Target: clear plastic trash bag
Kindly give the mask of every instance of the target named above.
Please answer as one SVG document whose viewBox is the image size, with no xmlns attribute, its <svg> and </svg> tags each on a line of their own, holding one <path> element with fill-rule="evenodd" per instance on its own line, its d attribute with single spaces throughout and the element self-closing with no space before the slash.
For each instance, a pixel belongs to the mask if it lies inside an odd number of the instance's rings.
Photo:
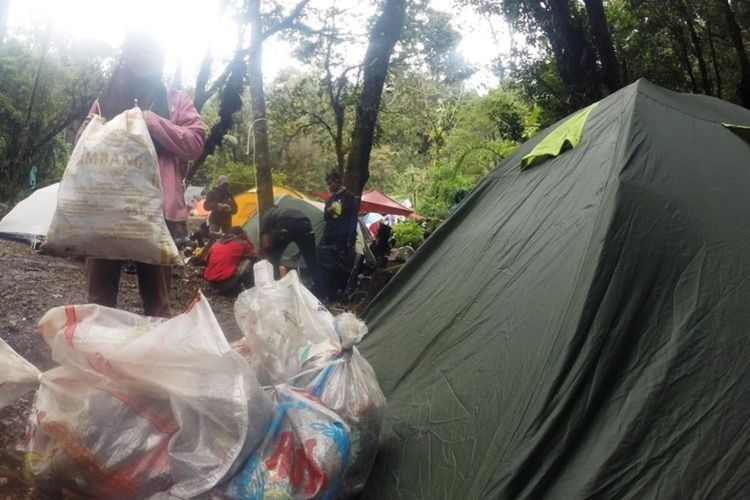
<svg viewBox="0 0 750 500">
<path fill-rule="evenodd" d="M 335 318 L 335 328 L 341 339 L 342 350 L 336 354 L 323 353 L 309 360 L 303 365 L 302 372 L 290 382 L 293 386 L 301 387 L 322 401 L 326 406 L 340 416 L 351 430 L 351 452 L 349 462 L 337 498 L 353 498 L 362 491 L 367 481 L 377 453 L 378 441 L 384 417 L 386 400 L 371 366 L 359 352 L 355 344 L 359 343 L 367 332 L 366 326 L 350 313 L 345 313 Z"/>
<path fill-rule="evenodd" d="M 58 485 L 77 495 L 138 498 L 169 487 L 169 495 L 187 498 L 205 493 L 234 471 L 263 440 L 274 414 L 274 405 L 241 355 L 230 348 L 205 298 L 200 294 L 185 313 L 167 320 L 146 317 L 95 305 L 68 306 L 51 309 L 40 321 L 37 327 L 52 350 L 52 358 L 63 366 L 36 376 L 41 382 L 29 422 L 26 469 L 40 487 L 54 487 L 60 483 L 61 471 L 66 480 Z M 15 393 L 35 377 L 26 364 L 14 359 Z M 123 486 L 122 495 L 116 493 L 117 485 Z M 0 402 L 4 399 L 0 379 Z"/>
<path fill-rule="evenodd" d="M 350 448 L 350 430 L 341 418 L 308 393 L 281 383 L 270 390 L 276 404 L 276 413 L 265 440 L 246 462 L 241 470 L 225 485 L 215 490 L 210 498 L 217 499 L 261 499 L 265 498 L 292 499 L 333 498 L 340 489 L 349 458 Z"/>
<path fill-rule="evenodd" d="M 256 287 L 240 294 L 235 306 L 235 315 L 247 341 L 235 344 L 259 373 L 259 380 L 265 380 L 272 384 L 285 384 L 304 389 L 340 417 L 351 431 L 351 452 L 342 481 L 334 496 L 340 498 L 354 497 L 364 488 L 377 452 L 377 444 L 383 421 L 386 401 L 373 370 L 355 347 L 367 332 L 366 326 L 352 314 L 346 313 L 334 318 L 309 291 L 302 286 L 295 272 L 291 272 L 280 281 L 274 281 L 270 263 L 262 261 L 255 265 Z"/>
<path fill-rule="evenodd" d="M 257 360 L 258 377 L 260 382 L 267 385 L 284 383 L 299 372 L 303 363 L 309 358 L 324 350 L 338 350 L 338 339 L 334 332 L 332 315 L 309 290 L 302 285 L 296 272 L 291 270 L 282 280 L 274 281 L 272 265 L 267 261 L 260 261 L 254 265 L 255 287 L 241 293 L 235 304 L 235 315 L 237 322 Z"/>
</svg>

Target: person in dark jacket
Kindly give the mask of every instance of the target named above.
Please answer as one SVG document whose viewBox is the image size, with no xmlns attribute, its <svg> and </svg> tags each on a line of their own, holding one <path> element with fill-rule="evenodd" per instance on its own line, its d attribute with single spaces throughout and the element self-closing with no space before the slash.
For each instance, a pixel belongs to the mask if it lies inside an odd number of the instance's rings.
<svg viewBox="0 0 750 500">
<path fill-rule="evenodd" d="M 313 283 L 312 290 L 315 295 L 322 299 L 326 297 L 326 289 L 317 261 L 315 243 L 315 233 L 308 217 L 300 211 L 292 208 L 285 208 L 273 206 L 263 214 L 260 224 L 260 236 L 261 254 L 267 257 L 274 267 L 274 273 L 277 280 L 280 276 L 280 264 L 284 250 L 292 243 L 297 245 L 311 275 Z"/>
<path fill-rule="evenodd" d="M 327 289 L 333 293 L 341 291 L 345 288 L 354 259 L 354 247 L 357 233 L 358 217 L 358 202 L 357 197 L 346 189 L 338 172 L 333 171 L 326 176 L 326 183 L 331 193 L 330 198 L 325 202 L 324 213 L 325 228 L 318 250 L 323 270 L 325 274 Z"/>
<path fill-rule="evenodd" d="M 233 196 L 229 190 L 229 179 L 223 175 L 218 178 L 216 188 L 210 191 L 207 195 L 204 204 L 205 209 L 211 211 L 208 221 L 211 232 L 228 232 L 231 226 L 232 220 L 232 215 L 236 214 L 238 209 L 237 204 Z"/>
<path fill-rule="evenodd" d="M 222 238 L 211 246 L 207 256 L 207 263 L 204 273 L 204 278 L 216 289 L 222 293 L 231 293 L 239 291 L 241 287 L 246 288 L 252 287 L 254 283 L 253 265 L 257 260 L 255 249 L 242 228 L 235 226 L 230 228 Z"/>
</svg>

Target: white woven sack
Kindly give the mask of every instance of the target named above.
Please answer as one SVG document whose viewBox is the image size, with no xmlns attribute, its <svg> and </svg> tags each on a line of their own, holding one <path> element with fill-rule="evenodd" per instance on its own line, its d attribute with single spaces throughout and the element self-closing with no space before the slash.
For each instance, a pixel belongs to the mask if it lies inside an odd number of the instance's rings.
<svg viewBox="0 0 750 500">
<path fill-rule="evenodd" d="M 174 264 L 179 262 L 179 254 L 166 226 L 163 214 L 163 194 L 156 152 L 141 110 L 136 107 L 120 114 L 108 121 L 99 116 L 94 116 L 83 132 L 69 160 L 59 188 L 56 211 L 42 249 L 44 253 L 71 256 L 83 256 L 113 259 L 125 259 L 154 264 Z"/>
</svg>

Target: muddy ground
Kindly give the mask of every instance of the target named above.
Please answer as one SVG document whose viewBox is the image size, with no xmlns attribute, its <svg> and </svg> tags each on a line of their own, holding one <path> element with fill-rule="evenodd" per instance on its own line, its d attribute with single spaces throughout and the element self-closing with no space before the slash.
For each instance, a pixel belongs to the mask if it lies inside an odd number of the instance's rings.
<svg viewBox="0 0 750 500">
<path fill-rule="evenodd" d="M 58 306 L 85 303 L 86 299 L 83 261 L 40 255 L 32 250 L 27 244 L 0 239 L 0 337 L 21 355 L 43 371 L 56 365 L 50 358 L 50 350 L 35 330 L 35 324 L 48 309 Z M 30 393 L 11 406 L 0 410 L 0 500 L 35 497 L 40 496 L 22 481 L 22 453 L 19 448 L 25 431 L 27 415 L 34 396 Z M 227 338 L 232 341 L 242 337 L 233 316 L 233 299 L 218 295 L 206 287 L 200 276 L 201 268 L 188 267 L 177 269 L 173 280 L 172 299 L 173 313 L 185 308 L 194 297 L 198 290 L 203 290 Z M 135 275 L 122 273 L 118 307 L 136 313 L 142 313 Z"/>
</svg>

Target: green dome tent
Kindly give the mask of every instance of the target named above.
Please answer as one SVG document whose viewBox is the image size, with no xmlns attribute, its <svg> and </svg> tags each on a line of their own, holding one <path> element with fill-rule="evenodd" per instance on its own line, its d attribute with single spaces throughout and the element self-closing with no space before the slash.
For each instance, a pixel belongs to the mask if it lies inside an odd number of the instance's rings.
<svg viewBox="0 0 750 500">
<path fill-rule="evenodd" d="M 750 496 L 750 284 L 750 145 L 741 135 L 750 122 L 750 111 L 714 98 L 672 93 L 642 80 L 555 125 L 528 142 L 483 181 L 383 291 L 365 314 L 370 330 L 360 349 L 374 367 L 389 403 L 378 457 L 363 498 L 445 499 L 506 498 L 736 498 Z"/>
<path fill-rule="evenodd" d="M 323 210 L 324 204 L 310 200 L 305 200 L 289 195 L 283 195 L 274 198 L 274 205 L 284 208 L 293 208 L 303 213 L 310 221 L 316 236 L 316 244 L 322 237 L 324 226 Z M 260 248 L 259 235 L 259 213 L 255 212 L 247 221 L 243 227 L 249 238 L 256 248 Z M 287 248 L 282 257 L 282 262 L 291 268 L 307 268 L 303 259 L 295 260 L 291 258 L 300 252 L 295 243 L 291 243 Z"/>
<path fill-rule="evenodd" d="M 281 195 L 274 198 L 274 204 L 279 207 L 296 209 L 308 217 L 316 236 L 316 244 L 322 237 L 325 224 L 323 213 L 324 203 L 311 200 L 301 199 L 292 195 Z M 373 240 L 364 224 L 360 219 L 358 229 L 356 247 L 358 253 L 363 254 L 368 262 L 374 262 L 369 246 Z M 282 262 L 291 269 L 307 269 L 304 259 L 293 260 L 292 257 L 299 253 L 298 247 L 293 242 L 285 250 L 282 257 Z M 255 247 L 260 249 L 259 240 L 259 215 L 256 211 L 242 227 Z"/>
</svg>

